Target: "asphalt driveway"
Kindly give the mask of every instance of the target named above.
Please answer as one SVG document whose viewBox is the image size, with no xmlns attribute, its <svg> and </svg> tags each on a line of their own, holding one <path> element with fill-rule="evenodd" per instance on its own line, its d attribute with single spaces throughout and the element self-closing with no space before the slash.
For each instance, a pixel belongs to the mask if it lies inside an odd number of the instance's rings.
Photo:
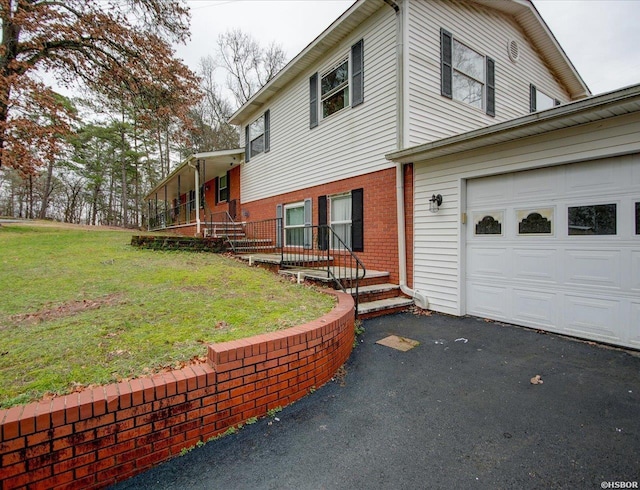
<svg viewBox="0 0 640 490">
<path fill-rule="evenodd" d="M 215 441 L 118 485 L 117 489 L 291 489 L 547 488 L 617 488 L 606 482 L 629 482 L 618 488 L 637 488 L 633 482 L 640 482 L 640 354 L 472 318 L 459 319 L 441 315 L 421 316 L 402 314 L 365 321 L 365 332 L 340 377 L 274 416 L 243 428 L 237 434 Z M 392 334 L 420 341 L 419 345 L 405 353 L 375 343 Z M 543 384 L 530 384 L 533 376 L 540 375 Z"/>
</svg>

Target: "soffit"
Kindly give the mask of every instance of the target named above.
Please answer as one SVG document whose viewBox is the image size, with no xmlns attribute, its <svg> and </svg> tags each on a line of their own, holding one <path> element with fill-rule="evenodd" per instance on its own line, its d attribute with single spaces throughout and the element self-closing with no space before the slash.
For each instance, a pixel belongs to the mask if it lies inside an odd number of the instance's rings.
<svg viewBox="0 0 640 490">
<path fill-rule="evenodd" d="M 418 162 L 481 148 L 541 134 L 632 113 L 640 113 L 640 85 L 635 85 L 630 87 L 585 99 L 568 104 L 462 134 L 385 155 L 388 160 L 404 163 Z"/>
<path fill-rule="evenodd" d="M 234 149 L 218 151 L 198 153 L 192 155 L 175 168 L 168 176 L 148 193 L 145 199 L 154 197 L 157 192 L 159 200 L 164 200 L 165 187 L 169 199 L 174 199 L 178 194 L 178 190 L 182 195 L 189 190 L 195 189 L 195 171 L 194 167 L 198 161 L 203 165 L 203 181 L 200 182 L 201 185 L 209 181 L 218 176 L 222 175 L 232 168 L 244 162 L 244 149 Z M 178 180 L 180 180 L 180 186 L 178 186 Z"/>
</svg>

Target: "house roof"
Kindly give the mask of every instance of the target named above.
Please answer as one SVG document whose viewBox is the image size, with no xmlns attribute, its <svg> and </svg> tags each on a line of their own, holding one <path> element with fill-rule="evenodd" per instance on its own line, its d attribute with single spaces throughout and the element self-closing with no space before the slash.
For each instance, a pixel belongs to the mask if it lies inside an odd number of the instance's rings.
<svg viewBox="0 0 640 490">
<path fill-rule="evenodd" d="M 242 125 L 254 112 L 262 107 L 279 91 L 299 75 L 312 67 L 327 51 L 349 35 L 361 23 L 381 8 L 394 3 L 387 0 L 358 0 L 323 32 L 293 59 L 230 117 L 229 124 Z M 524 30 L 550 67 L 566 87 L 572 100 L 576 100 L 590 95 L 589 89 L 530 0 L 468 0 L 512 16 Z"/>
<path fill-rule="evenodd" d="M 194 177 L 195 169 L 192 167 L 193 163 L 199 160 L 205 163 L 203 172 L 204 174 L 201 184 L 206 182 L 234 167 L 242 163 L 244 159 L 244 149 L 232 149 L 209 152 L 196 153 L 191 155 L 175 168 L 171 172 L 169 175 L 158 184 L 145 196 L 145 200 L 160 192 L 164 193 L 164 187 L 167 186 L 167 194 L 171 200 L 177 195 L 178 189 L 178 176 L 190 178 L 184 182 L 181 191 L 183 193 L 194 188 Z"/>
<path fill-rule="evenodd" d="M 640 84 L 621 89 L 538 112 L 497 124 L 410 148 L 390 153 L 385 157 L 389 160 L 402 163 L 409 163 L 423 161 L 477 149 L 522 138 L 529 137 L 622 115 L 640 112 Z"/>
</svg>

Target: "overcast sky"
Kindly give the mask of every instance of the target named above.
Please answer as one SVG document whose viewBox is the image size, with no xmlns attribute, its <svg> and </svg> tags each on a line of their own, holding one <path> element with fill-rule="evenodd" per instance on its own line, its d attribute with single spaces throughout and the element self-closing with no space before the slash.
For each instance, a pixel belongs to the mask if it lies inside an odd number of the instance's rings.
<svg viewBox="0 0 640 490">
<path fill-rule="evenodd" d="M 640 0 L 534 0 L 534 4 L 593 93 L 598 94 L 640 82 Z M 195 71 L 200 58 L 214 53 L 216 40 L 219 34 L 235 27 L 250 33 L 264 46 L 274 41 L 282 46 L 290 59 L 299 53 L 351 5 L 353 0 L 187 0 L 192 12 L 192 37 L 189 45 L 178 47 L 178 55 Z"/>
</svg>

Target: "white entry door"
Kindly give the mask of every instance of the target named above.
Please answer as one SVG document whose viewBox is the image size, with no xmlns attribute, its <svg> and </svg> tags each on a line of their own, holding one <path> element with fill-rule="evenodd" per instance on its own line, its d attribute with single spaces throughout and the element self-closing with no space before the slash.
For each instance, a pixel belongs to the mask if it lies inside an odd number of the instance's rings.
<svg viewBox="0 0 640 490">
<path fill-rule="evenodd" d="M 466 306 L 468 314 L 619 345 L 640 348 L 640 155 L 628 156 L 474 179 L 467 182 L 466 278 Z"/>
</svg>

